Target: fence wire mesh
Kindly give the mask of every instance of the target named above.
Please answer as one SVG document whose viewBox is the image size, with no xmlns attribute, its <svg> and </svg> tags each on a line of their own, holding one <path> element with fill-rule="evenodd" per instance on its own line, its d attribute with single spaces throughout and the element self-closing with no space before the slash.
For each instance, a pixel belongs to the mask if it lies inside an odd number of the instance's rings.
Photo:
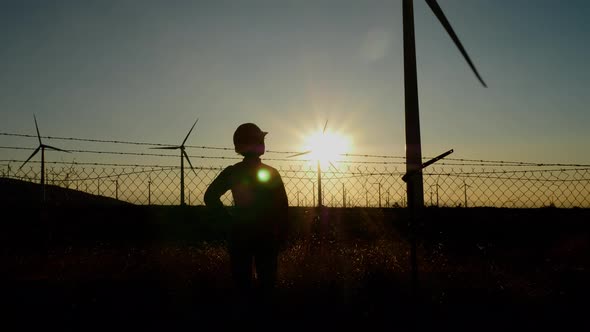
<svg viewBox="0 0 590 332">
<path fill-rule="evenodd" d="M 492 207 L 533 208 L 551 206 L 568 208 L 577 207 L 590 208 L 590 167 L 578 167 L 517 167 L 512 164 L 472 167 L 451 164 L 434 166 L 424 171 L 424 201 L 426 206 L 451 207 Z M 170 205 L 180 204 L 180 166 L 96 164 L 45 162 L 45 179 L 47 184 L 113 198 L 135 204 Z M 349 162 L 330 165 L 321 169 L 322 205 L 330 207 L 406 207 L 406 185 L 401 178 L 406 168 L 399 164 L 379 164 Z M 279 170 L 286 188 L 291 206 L 318 206 L 317 166 L 312 163 L 296 162 L 288 164 L 282 162 L 275 168 Z M 206 188 L 226 165 L 215 167 L 185 167 L 185 203 L 191 205 L 202 205 Z M 1 177 L 39 183 L 41 170 L 40 161 L 31 161 L 21 168 L 22 160 L 5 160 Z M 223 204 L 232 205 L 232 197 L 230 191 L 222 197 Z"/>
<path fill-rule="evenodd" d="M 45 162 L 45 184 L 113 198 L 135 204 L 172 205 L 180 204 L 181 183 L 181 167 L 169 160 L 178 160 L 179 155 L 159 153 L 147 148 L 169 146 L 163 143 L 48 136 L 0 132 L 0 136 L 8 141 L 0 145 L 0 163 L 1 177 L 40 183 L 42 162 L 39 157 L 30 159 L 38 150 L 33 145 L 40 139 L 57 141 L 75 157 L 69 161 L 51 159 Z M 576 164 L 555 164 L 490 160 L 458 159 L 448 157 L 423 170 L 424 205 L 443 207 L 493 207 L 532 208 L 550 206 L 569 208 L 575 207 L 590 208 L 590 165 Z M 330 207 L 406 207 L 406 184 L 401 180 L 405 170 L 405 158 L 399 156 L 360 154 L 343 154 L 339 160 L 321 166 L 322 205 Z M 319 204 L 317 161 L 287 158 L 297 151 L 268 151 L 262 160 L 278 169 L 285 184 L 290 205 L 311 207 Z M 187 149 L 201 151 L 198 155 L 190 155 L 194 165 L 201 166 L 192 168 L 185 163 L 185 204 L 202 205 L 205 190 L 223 168 L 240 160 L 233 152 L 233 148 L 185 145 Z M 230 191 L 222 197 L 223 204 L 232 205 L 232 197 Z"/>
</svg>

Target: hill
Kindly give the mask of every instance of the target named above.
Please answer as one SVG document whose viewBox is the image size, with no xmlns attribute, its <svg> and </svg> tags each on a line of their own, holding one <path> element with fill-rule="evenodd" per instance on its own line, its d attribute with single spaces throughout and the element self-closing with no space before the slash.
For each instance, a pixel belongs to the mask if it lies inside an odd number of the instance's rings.
<svg viewBox="0 0 590 332">
<path fill-rule="evenodd" d="M 45 199 L 46 205 L 50 206 L 71 207 L 106 206 L 118 206 L 133 205 L 130 203 L 108 197 L 92 194 L 77 190 L 65 188 L 53 185 L 46 185 Z M 31 208 L 40 207 L 42 191 L 41 185 L 36 183 L 8 178 L 0 178 L 0 201 L 7 206 L 14 206 Z"/>
</svg>

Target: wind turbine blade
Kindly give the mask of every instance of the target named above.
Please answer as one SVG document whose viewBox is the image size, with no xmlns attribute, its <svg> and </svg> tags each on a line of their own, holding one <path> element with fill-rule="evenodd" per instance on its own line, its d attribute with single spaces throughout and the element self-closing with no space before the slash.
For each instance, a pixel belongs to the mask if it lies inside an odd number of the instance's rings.
<svg viewBox="0 0 590 332">
<path fill-rule="evenodd" d="M 69 153 L 72 153 L 69 151 L 61 149 L 51 146 L 43 144 L 44 147 L 47 148 L 58 151 Z"/>
<path fill-rule="evenodd" d="M 313 151 L 309 150 L 304 152 L 303 152 L 288 156 L 288 158 L 296 157 L 299 156 L 311 153 Z"/>
<path fill-rule="evenodd" d="M 336 166 L 330 161 L 329 160 L 329 165 L 332 167 L 336 170 L 338 170 Z"/>
<path fill-rule="evenodd" d="M 167 147 L 152 147 L 149 149 L 160 149 L 171 150 L 175 150 L 180 148 L 180 146 L 171 146 Z"/>
<path fill-rule="evenodd" d="M 19 168 L 19 170 L 33 157 L 38 153 L 41 148 L 41 146 L 39 146 L 29 157 Z"/>
<path fill-rule="evenodd" d="M 41 145 L 42 143 L 39 131 L 38 126 L 36 119 L 36 117 L 34 114 L 34 119 L 37 135 L 38 136 L 39 144 Z"/>
<path fill-rule="evenodd" d="M 447 151 L 444 153 L 422 164 L 422 168 L 425 168 L 443 158 L 444 158 L 454 152 L 454 150 L 452 149 L 448 151 Z"/>
<path fill-rule="evenodd" d="M 189 131 L 187 135 L 183 141 L 181 145 L 181 146 L 185 146 L 184 145 L 187 140 L 193 129 L 197 123 L 199 119 L 197 118 L 195 122 Z"/>
<path fill-rule="evenodd" d="M 182 155 L 185 157 L 189 164 L 192 170 L 193 168 L 194 170 L 194 168 L 189 158 L 187 152 L 186 154 L 185 150 L 182 150 Z"/>
<path fill-rule="evenodd" d="M 478 79 L 484 87 L 487 87 L 486 83 L 484 82 L 470 58 L 456 34 L 450 24 L 436 0 L 425 0 L 435 15 L 439 20 L 467 62 Z"/>
<path fill-rule="evenodd" d="M 328 120 L 326 120 L 323 130 L 322 134 L 323 133 L 324 134 L 326 130 L 328 122 Z"/>
</svg>

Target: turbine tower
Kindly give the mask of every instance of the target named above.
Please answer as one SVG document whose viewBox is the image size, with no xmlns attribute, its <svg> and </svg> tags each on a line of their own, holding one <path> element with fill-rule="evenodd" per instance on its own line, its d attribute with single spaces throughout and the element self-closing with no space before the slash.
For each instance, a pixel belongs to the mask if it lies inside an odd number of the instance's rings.
<svg viewBox="0 0 590 332">
<path fill-rule="evenodd" d="M 406 143 L 406 172 L 409 174 L 415 174 L 407 181 L 407 194 L 408 206 L 410 209 L 417 208 L 422 208 L 424 205 L 423 193 L 422 164 L 422 159 L 420 135 L 419 112 L 416 60 L 413 4 L 413 0 L 403 0 L 403 28 L 404 62 L 405 113 Z M 425 0 L 428 5 L 449 35 L 478 79 L 484 87 L 487 87 L 468 55 L 436 0 Z"/>
<path fill-rule="evenodd" d="M 188 133 L 182 142 L 180 146 L 176 146 L 154 147 L 150 149 L 180 150 L 180 165 L 181 169 L 180 186 L 180 205 L 183 206 L 185 205 L 184 181 L 184 159 L 186 158 L 190 166 L 194 171 L 193 166 L 189 158 L 187 153 L 185 151 L 185 145 L 184 145 L 199 119 L 197 118 L 193 125 L 190 129 Z"/>
<path fill-rule="evenodd" d="M 40 182 L 42 189 L 42 201 L 45 202 L 45 149 L 46 149 L 70 153 L 70 151 L 65 150 L 54 147 L 43 143 L 40 134 L 38 126 L 35 115 L 33 115 L 37 134 L 38 142 L 39 140 L 39 145 L 29 157 L 19 168 L 19 170 L 31 159 L 41 150 L 41 177 Z"/>
</svg>

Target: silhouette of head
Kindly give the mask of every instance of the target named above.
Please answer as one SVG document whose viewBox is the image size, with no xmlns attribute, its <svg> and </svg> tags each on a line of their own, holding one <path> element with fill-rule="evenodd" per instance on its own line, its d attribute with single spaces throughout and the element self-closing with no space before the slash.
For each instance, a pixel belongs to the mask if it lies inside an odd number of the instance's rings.
<svg viewBox="0 0 590 332">
<path fill-rule="evenodd" d="M 259 156 L 263 154 L 265 149 L 264 139 L 267 133 L 263 131 L 256 125 L 252 123 L 244 123 L 239 126 L 234 133 L 233 138 L 235 149 L 237 153 L 243 156 Z"/>
</svg>

